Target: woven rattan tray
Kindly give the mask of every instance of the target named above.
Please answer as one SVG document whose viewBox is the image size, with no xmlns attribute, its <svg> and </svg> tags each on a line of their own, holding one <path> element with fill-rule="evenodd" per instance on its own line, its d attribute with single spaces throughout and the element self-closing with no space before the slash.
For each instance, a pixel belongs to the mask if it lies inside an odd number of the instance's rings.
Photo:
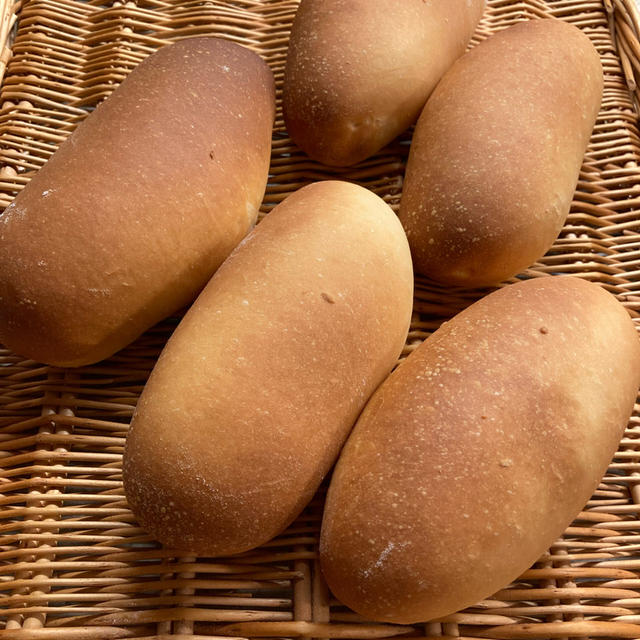
<svg viewBox="0 0 640 640">
<path fill-rule="evenodd" d="M 408 627 L 368 623 L 330 597 L 316 566 L 316 546 L 322 506 L 322 491 L 289 531 L 259 550 L 229 559 L 189 558 L 160 548 L 139 528 L 127 507 L 121 484 L 121 454 L 132 409 L 159 352 L 176 323 L 175 318 L 162 323 L 111 360 L 73 371 L 38 365 L 0 348 L 0 614 L 2 639 L 59 640 L 130 638 L 291 637 L 380 638 L 392 636 L 514 638 L 640 638 L 640 413 L 635 414 L 607 474 L 583 512 L 531 570 L 485 602 L 440 621 Z M 289 29 L 297 0 L 148 0 L 104 2 L 100 0 L 0 0 L 0 73 L 6 71 L 0 97 L 0 206 L 6 206 L 73 128 L 146 55 L 169 41 L 196 35 L 219 35 L 252 48 L 270 62 L 280 83 Z M 553 15 L 580 26 L 599 49 L 606 74 L 605 95 L 568 222 L 549 254 L 526 273 L 529 277 L 568 272 L 598 282 L 617 295 L 637 319 L 640 312 L 640 144 L 634 73 L 640 71 L 638 12 L 631 0 L 491 0 L 475 42 L 516 21 Z M 397 208 L 409 134 L 357 168 L 333 171 L 310 161 L 289 142 L 278 114 L 270 179 L 263 214 L 300 185 L 336 175 L 367 186 Z M 441 289 L 417 282 L 415 312 L 405 355 L 444 321 L 484 292 Z"/>
</svg>

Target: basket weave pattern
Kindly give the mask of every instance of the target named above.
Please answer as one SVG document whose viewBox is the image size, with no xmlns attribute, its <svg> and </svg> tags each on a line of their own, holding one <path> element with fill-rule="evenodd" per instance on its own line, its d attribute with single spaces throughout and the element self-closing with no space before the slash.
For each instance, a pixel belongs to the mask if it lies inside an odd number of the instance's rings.
<svg viewBox="0 0 640 640">
<path fill-rule="evenodd" d="M 409 627 L 368 623 L 330 597 L 317 567 L 316 554 L 323 490 L 287 532 L 258 550 L 228 559 L 186 557 L 160 547 L 139 528 L 126 504 L 121 485 L 121 455 L 132 410 L 156 358 L 178 319 L 166 320 L 108 361 L 73 371 L 42 366 L 0 348 L 0 618 L 6 640 L 96 640 L 122 638 L 289 637 L 378 638 L 402 635 L 424 639 L 433 637 L 534 638 L 640 638 L 640 411 L 636 411 L 606 476 L 580 516 L 530 571 L 489 599 L 440 621 Z M 5 207 L 95 104 L 107 96 L 138 62 L 166 42 L 197 35 L 218 35 L 252 48 L 270 62 L 280 86 L 290 25 L 297 0 L 141 0 L 106 4 L 98 0 L 0 0 L 0 74 L 6 72 L 0 96 L 0 206 Z M 525 274 L 534 277 L 570 272 L 603 284 L 638 318 L 640 309 L 640 136 L 638 131 L 636 74 L 640 77 L 639 15 L 632 0 L 491 0 L 474 42 L 519 20 L 555 16 L 580 26 L 600 51 L 606 75 L 604 101 L 583 167 L 570 216 L 554 248 Z M 340 176 L 372 189 L 397 210 L 410 133 L 355 169 L 331 170 L 309 160 L 289 141 L 278 109 L 270 180 L 262 211 L 263 215 L 296 188 L 318 179 Z M 448 290 L 417 281 L 413 320 L 404 356 L 443 322 L 487 291 Z M 7 42 L 17 13 L 19 23 L 9 48 Z"/>
</svg>

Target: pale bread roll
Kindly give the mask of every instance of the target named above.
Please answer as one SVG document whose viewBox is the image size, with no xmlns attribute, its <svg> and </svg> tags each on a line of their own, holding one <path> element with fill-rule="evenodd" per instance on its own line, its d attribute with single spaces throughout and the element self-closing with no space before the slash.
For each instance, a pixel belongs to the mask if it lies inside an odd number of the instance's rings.
<svg viewBox="0 0 640 640">
<path fill-rule="evenodd" d="M 331 181 L 310 185 L 289 196 L 268 215 L 219 269 L 182 321 L 164 349 L 140 399 L 127 440 L 124 458 L 124 485 L 129 504 L 143 526 L 165 545 L 201 554 L 224 555 L 252 549 L 282 532 L 307 504 L 332 464 L 368 397 L 389 373 L 404 345 L 412 309 L 413 275 L 408 245 L 401 226 L 390 207 L 370 191 L 353 184 Z"/>
</svg>

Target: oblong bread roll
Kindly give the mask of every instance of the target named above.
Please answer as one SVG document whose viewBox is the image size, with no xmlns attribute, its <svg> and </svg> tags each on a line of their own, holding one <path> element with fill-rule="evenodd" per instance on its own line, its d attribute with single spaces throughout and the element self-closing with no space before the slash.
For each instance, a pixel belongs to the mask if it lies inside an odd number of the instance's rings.
<svg viewBox="0 0 640 640">
<path fill-rule="evenodd" d="M 460 58 L 442 79 L 420 115 L 411 146 L 401 200 L 400 217 L 409 239 L 416 271 L 442 283 L 471 287 L 493 285 L 510 277 L 534 263 L 551 247 L 567 218 L 587 145 L 600 107 L 603 88 L 603 73 L 597 50 L 579 29 L 560 20 L 544 19 L 520 23 L 494 35 Z"/>
<path fill-rule="evenodd" d="M 283 110 L 287 129 L 294 141 L 312 158 L 329 165 L 346 166 L 354 164 L 372 155 L 415 122 L 427 98 L 443 74 L 464 51 L 483 12 L 486 0 L 328 0 L 301 0 L 290 35 L 283 89 Z"/>
<path fill-rule="evenodd" d="M 577 277 L 544 277 L 507 286 L 480 300 L 445 324 L 413 352 L 378 389 L 367 404 L 341 454 L 330 485 L 321 532 L 320 555 L 322 569 L 334 596 L 370 620 L 410 623 L 439 618 L 476 603 L 509 584 L 538 559 L 571 522 L 595 490 L 619 442 L 633 408 L 640 380 L 640 341 L 626 310 L 606 290 Z"/>
<path fill-rule="evenodd" d="M 312 184 L 294 193 L 272 211 L 222 265 L 181 322 L 162 353 L 140 399 L 125 446 L 124 485 L 129 504 L 143 526 L 165 545 L 194 552 L 216 555 L 236 553 L 256 547 L 284 530 L 311 498 L 333 462 L 368 397 L 389 373 L 404 345 L 412 309 L 413 274 L 407 240 L 394 212 L 377 196 L 358 185 L 333 181 Z"/>
<path fill-rule="evenodd" d="M 191 302 L 217 268 L 255 222 L 267 181 L 275 104 L 273 75 L 258 55 L 227 40 L 194 37 L 163 48 L 142 62 L 63 144 L 0 217 L 0 341 L 15 352 L 41 362 L 62 366 L 77 366 L 103 360 L 132 341 L 153 324 Z"/>
</svg>

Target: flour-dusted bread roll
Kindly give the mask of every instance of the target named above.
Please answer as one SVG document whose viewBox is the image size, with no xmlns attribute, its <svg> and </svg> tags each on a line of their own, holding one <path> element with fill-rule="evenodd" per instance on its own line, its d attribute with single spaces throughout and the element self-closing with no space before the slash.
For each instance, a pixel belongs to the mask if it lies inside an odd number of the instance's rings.
<svg viewBox="0 0 640 640">
<path fill-rule="evenodd" d="M 279 204 L 233 253 L 214 276 L 184 318 L 164 349 L 141 397 L 127 439 L 124 461 L 124 485 L 129 504 L 143 526 L 164 544 L 187 551 L 217 555 L 240 552 L 258 546 L 283 531 L 309 501 L 333 462 L 368 397 L 388 374 L 405 344 L 412 308 L 413 274 L 407 241 L 396 215 L 379 197 L 357 185 L 332 181 L 306 186 Z"/>
<path fill-rule="evenodd" d="M 485 0 L 301 0 L 291 31 L 284 81 L 283 109 L 287 128 L 294 141 L 311 157 L 329 165 L 352 165 L 372 155 L 415 122 L 427 98 L 442 75 L 464 51 L 484 8 Z"/>
<path fill-rule="evenodd" d="M 542 256 L 552 246 L 569 212 L 581 165 L 600 105 L 604 80 L 598 53 L 590 41 L 579 29 L 562 21 L 547 19 L 520 23 L 489 38 L 458 60 L 443 78 L 425 106 L 417 124 L 410 151 L 399 215 L 409 238 L 416 271 L 442 283 L 473 287 L 497 283 L 523 270 Z"/>
<path fill-rule="evenodd" d="M 217 268 L 255 222 L 267 181 L 275 103 L 273 75 L 260 57 L 237 44 L 214 38 L 193 38 L 163 48 L 143 62 L 67 140 L 0 217 L 0 341 L 19 354 L 53 365 L 76 366 L 101 360 L 128 344 L 153 324 L 192 301 Z"/>
<path fill-rule="evenodd" d="M 640 379 L 640 342 L 627 312 L 609 293 L 589 282 L 574 277 L 547 277 L 508 286 L 480 300 L 444 325 L 409 356 L 372 396 L 343 450 L 330 485 L 321 534 L 321 565 L 332 592 L 343 602 L 371 620 L 411 623 L 444 616 L 473 604 L 505 586 L 531 565 L 574 519 L 597 486 L 617 446 L 633 408 Z"/>
</svg>

